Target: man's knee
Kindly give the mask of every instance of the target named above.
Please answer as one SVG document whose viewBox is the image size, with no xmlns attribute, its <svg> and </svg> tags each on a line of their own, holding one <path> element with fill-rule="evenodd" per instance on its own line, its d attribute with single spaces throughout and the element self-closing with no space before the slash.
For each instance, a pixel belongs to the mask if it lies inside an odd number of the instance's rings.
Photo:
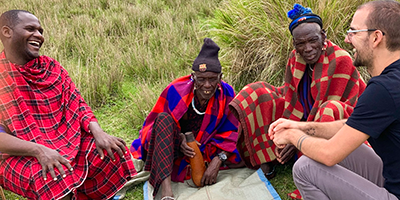
<svg viewBox="0 0 400 200">
<path fill-rule="evenodd" d="M 155 133 L 156 137 L 162 140 L 167 137 L 173 137 L 174 135 L 177 131 L 177 124 L 174 120 L 172 116 L 168 113 L 164 112 L 162 112 L 158 114 L 153 125 L 153 132 Z"/>
<path fill-rule="evenodd" d="M 315 118 L 314 121 L 322 121 L 320 122 L 333 121 L 348 118 L 353 111 L 353 107 L 340 101 L 334 100 L 328 100 L 320 105 L 320 107 L 319 107 Z"/>
<path fill-rule="evenodd" d="M 295 179 L 299 179 L 297 178 L 302 177 L 307 173 L 305 170 L 309 169 L 310 165 L 311 165 L 316 162 L 314 161 L 308 157 L 303 155 L 296 161 L 293 167 L 293 178 Z"/>
<path fill-rule="evenodd" d="M 330 105 L 333 104 L 331 105 L 340 104 L 339 102 L 341 101 L 333 100 L 329 100 L 325 101 L 325 102 L 321 104 L 320 108 L 330 107 L 328 106 Z"/>
<path fill-rule="evenodd" d="M 158 114 L 156 119 L 159 120 L 166 121 L 170 122 L 169 121 L 173 122 L 174 121 L 172 117 L 169 113 L 163 112 L 162 112 Z"/>
</svg>

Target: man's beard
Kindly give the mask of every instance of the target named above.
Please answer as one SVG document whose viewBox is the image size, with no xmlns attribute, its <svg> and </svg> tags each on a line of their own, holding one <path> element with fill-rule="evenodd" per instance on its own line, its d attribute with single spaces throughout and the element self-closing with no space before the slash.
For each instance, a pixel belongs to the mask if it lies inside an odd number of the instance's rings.
<svg viewBox="0 0 400 200">
<path fill-rule="evenodd" d="M 354 60 L 353 63 L 354 66 L 359 67 L 364 66 L 368 68 L 372 67 L 373 57 L 373 53 L 371 49 L 367 47 L 367 41 L 364 42 L 366 48 L 365 48 L 361 51 L 355 50 L 357 51 L 357 55 Z"/>
</svg>

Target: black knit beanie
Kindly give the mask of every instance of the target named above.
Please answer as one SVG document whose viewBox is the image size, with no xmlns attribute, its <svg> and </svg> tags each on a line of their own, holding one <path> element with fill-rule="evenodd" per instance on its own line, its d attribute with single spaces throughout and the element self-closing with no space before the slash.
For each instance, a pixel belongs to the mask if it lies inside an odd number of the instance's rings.
<svg viewBox="0 0 400 200">
<path fill-rule="evenodd" d="M 211 39 L 209 38 L 204 38 L 204 43 L 201 49 L 199 54 L 193 63 L 192 68 L 193 71 L 222 73 L 221 72 L 221 65 L 218 58 L 218 53 L 220 49 L 218 45 Z"/>
</svg>

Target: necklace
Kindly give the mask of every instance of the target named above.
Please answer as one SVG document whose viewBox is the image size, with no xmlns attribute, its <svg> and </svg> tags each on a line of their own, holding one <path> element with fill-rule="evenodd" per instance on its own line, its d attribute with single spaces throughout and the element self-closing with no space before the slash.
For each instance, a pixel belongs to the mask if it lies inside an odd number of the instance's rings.
<svg viewBox="0 0 400 200">
<path fill-rule="evenodd" d="M 196 97 L 193 97 L 192 102 L 192 104 L 191 102 L 194 111 L 199 115 L 204 115 L 205 113 L 206 112 L 201 112 L 196 109 L 194 103 L 194 98 Z"/>
<path fill-rule="evenodd" d="M 311 66 L 312 65 L 308 65 L 308 66 L 312 73 L 314 71 L 313 67 L 312 69 Z"/>
</svg>

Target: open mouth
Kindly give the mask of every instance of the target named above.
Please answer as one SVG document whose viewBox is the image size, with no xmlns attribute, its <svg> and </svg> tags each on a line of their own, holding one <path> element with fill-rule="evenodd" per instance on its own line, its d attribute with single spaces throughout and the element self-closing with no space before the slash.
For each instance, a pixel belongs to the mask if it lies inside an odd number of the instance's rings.
<svg viewBox="0 0 400 200">
<path fill-rule="evenodd" d="M 204 91 L 205 94 L 211 94 L 211 91 Z"/>
<path fill-rule="evenodd" d="M 40 48 L 41 44 L 39 42 L 35 41 L 28 41 L 29 44 L 37 48 Z"/>
<path fill-rule="evenodd" d="M 354 59 L 357 55 L 357 51 L 354 47 L 352 50 L 353 55 Z"/>
</svg>

